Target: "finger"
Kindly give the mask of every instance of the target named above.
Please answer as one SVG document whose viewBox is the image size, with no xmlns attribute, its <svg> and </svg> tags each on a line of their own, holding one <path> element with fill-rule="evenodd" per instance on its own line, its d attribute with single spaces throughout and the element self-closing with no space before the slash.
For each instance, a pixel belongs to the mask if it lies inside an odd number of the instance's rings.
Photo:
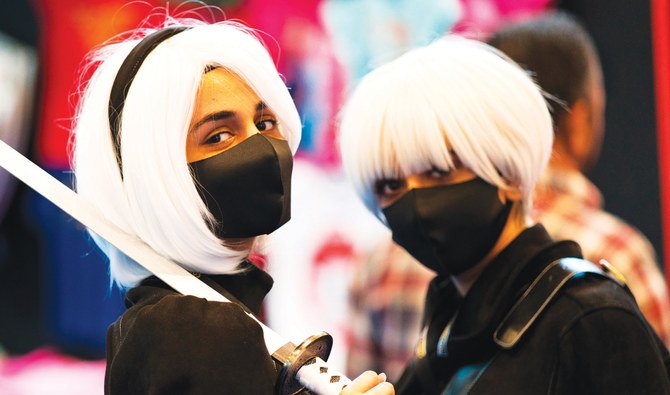
<svg viewBox="0 0 670 395">
<path fill-rule="evenodd" d="M 344 393 L 355 393 L 364 392 L 373 387 L 382 381 L 378 374 L 372 371 L 366 371 L 353 380 L 351 384 L 346 387 Z"/>
<path fill-rule="evenodd" d="M 394 387 L 391 383 L 387 382 L 381 382 L 371 389 L 366 392 L 365 395 L 393 395 L 395 394 Z"/>
</svg>

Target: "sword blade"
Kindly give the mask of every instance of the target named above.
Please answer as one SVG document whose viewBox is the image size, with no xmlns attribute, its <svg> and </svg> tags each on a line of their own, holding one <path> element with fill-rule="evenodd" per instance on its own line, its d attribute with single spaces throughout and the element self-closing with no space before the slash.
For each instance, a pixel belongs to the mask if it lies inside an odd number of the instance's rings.
<svg viewBox="0 0 670 395">
<path fill-rule="evenodd" d="M 186 270 L 159 254 L 145 243 L 136 237 L 130 235 L 103 217 L 95 208 L 66 186 L 0 139 L 0 166 L 16 177 L 78 221 L 117 248 L 133 260 L 147 269 L 181 294 L 199 297 L 212 301 L 229 302 L 226 298 L 198 279 Z M 272 353 L 288 342 L 277 334 L 254 317 L 250 315 L 261 325 L 268 350 Z"/>
<path fill-rule="evenodd" d="M 217 302 L 231 302 L 220 294 L 177 264 L 158 253 L 138 238 L 127 233 L 109 221 L 96 209 L 75 192 L 60 182 L 6 143 L 0 139 L 0 166 L 50 201 L 82 224 L 107 241 L 181 294 L 194 296 Z M 291 374 L 278 388 L 278 392 L 283 394 L 293 387 L 293 382 L 298 381 L 317 394 L 336 394 L 351 381 L 340 373 L 328 369 L 324 360 L 330 352 L 330 345 L 324 346 L 310 338 L 297 347 L 283 338 L 252 315 L 246 313 L 261 326 L 268 351 L 276 361 L 284 365 L 283 369 Z M 330 336 L 325 333 L 312 338 L 319 339 Z"/>
</svg>

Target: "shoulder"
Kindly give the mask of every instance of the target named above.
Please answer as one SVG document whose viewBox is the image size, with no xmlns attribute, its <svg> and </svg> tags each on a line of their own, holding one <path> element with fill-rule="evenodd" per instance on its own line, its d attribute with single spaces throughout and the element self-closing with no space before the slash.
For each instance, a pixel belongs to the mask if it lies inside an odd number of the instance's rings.
<svg viewBox="0 0 670 395">
<path fill-rule="evenodd" d="M 572 286 L 568 287 L 552 308 L 553 314 L 561 322 L 557 347 L 558 354 L 556 376 L 558 393 L 585 393 L 590 392 L 607 393 L 611 391 L 619 393 L 643 393 L 654 392 L 663 389 L 660 393 L 667 393 L 670 389 L 666 367 L 668 360 L 668 353 L 642 316 L 634 301 L 623 288 L 609 280 L 594 278 L 586 278 Z"/>
<path fill-rule="evenodd" d="M 112 384 L 160 392 L 173 389 L 175 380 L 181 380 L 188 383 L 188 391 L 209 391 L 216 387 L 236 389 L 242 392 L 254 391 L 251 387 L 271 389 L 276 375 L 274 364 L 266 348 L 261 327 L 236 304 L 213 302 L 191 296 L 169 294 L 157 300 L 133 306 L 108 331 L 108 349 L 113 354 L 108 356 L 108 381 Z"/>
<path fill-rule="evenodd" d="M 621 285 L 603 278 L 586 276 L 576 280 L 574 284 L 566 287 L 550 310 L 560 323 L 559 330 L 559 342 L 563 344 L 569 343 L 575 345 L 580 349 L 603 353 L 615 352 L 636 344 L 627 356 L 635 356 L 638 352 L 659 355 L 659 345 L 653 331 L 643 316 L 633 297 Z M 628 346 L 621 346 L 624 341 Z M 600 347 L 604 348 L 598 351 Z"/>
<path fill-rule="evenodd" d="M 158 346 L 157 351 L 166 349 L 165 345 L 179 347 L 188 340 L 198 341 L 217 342 L 219 346 L 232 345 L 242 338 L 262 339 L 262 330 L 259 324 L 238 305 L 234 303 L 211 302 L 201 298 L 176 294 L 169 294 L 152 303 L 139 304 L 132 307 L 114 324 L 119 332 L 121 343 L 133 337 L 148 337 L 142 341 L 148 347 L 154 345 Z"/>
<path fill-rule="evenodd" d="M 197 297 L 172 294 L 164 297 L 155 303 L 147 305 L 140 305 L 136 310 L 130 309 L 126 314 L 134 316 L 134 331 L 148 331 L 160 336 L 168 336 L 187 335 L 182 332 L 192 332 L 198 336 L 203 336 L 213 332 L 221 336 L 232 337 L 243 336 L 257 337 L 262 335 L 261 326 L 238 305 L 234 303 L 211 302 Z"/>
<path fill-rule="evenodd" d="M 578 277 L 574 277 L 565 284 L 551 300 L 539 319 L 537 325 L 542 328 L 540 332 L 550 336 L 550 338 L 559 343 L 576 333 L 576 330 L 588 322 L 590 330 L 595 331 L 583 338 L 570 337 L 574 341 L 591 341 L 590 337 L 600 331 L 605 334 L 610 334 L 624 327 L 632 331 L 629 336 L 635 333 L 653 340 L 653 335 L 647 322 L 643 317 L 634 299 L 625 288 L 613 281 L 601 276 L 585 274 Z"/>
<path fill-rule="evenodd" d="M 557 298 L 556 303 L 557 307 L 571 312 L 564 317 L 568 317 L 572 320 L 591 313 L 603 310 L 619 310 L 641 319 L 641 314 L 634 299 L 622 286 L 615 282 L 602 277 L 585 275 L 586 276 L 574 279 L 562 291 L 561 295 Z"/>
</svg>

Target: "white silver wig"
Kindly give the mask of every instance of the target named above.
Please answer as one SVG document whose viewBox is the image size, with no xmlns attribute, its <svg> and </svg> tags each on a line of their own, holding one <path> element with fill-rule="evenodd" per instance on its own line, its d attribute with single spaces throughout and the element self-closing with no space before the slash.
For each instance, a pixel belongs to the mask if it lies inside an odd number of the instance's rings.
<svg viewBox="0 0 670 395">
<path fill-rule="evenodd" d="M 123 172 L 121 176 L 109 127 L 108 108 L 112 84 L 124 59 L 141 38 L 157 30 L 153 29 L 140 30 L 132 39 L 104 46 L 93 54 L 89 67 L 96 68 L 83 92 L 74 122 L 73 135 L 74 148 L 72 157 L 77 192 L 100 211 L 110 221 L 128 233 L 136 236 L 164 256 L 176 262 L 188 270 L 213 274 L 235 273 L 248 251 L 224 245 L 210 230 L 211 215 L 199 195 L 186 160 L 186 141 L 197 94 L 204 72 L 210 67 L 223 67 L 241 77 L 277 116 L 281 132 L 295 153 L 300 139 L 301 122 L 292 99 L 267 50 L 253 31 L 239 24 L 228 22 L 209 24 L 192 20 L 172 19 L 164 27 L 182 25 L 190 28 L 165 40 L 150 52 L 139 69 L 129 89 L 120 119 L 119 134 Z M 134 286 L 150 273 L 93 233 L 93 239 L 109 259 L 111 279 L 122 288 Z"/>
<path fill-rule="evenodd" d="M 369 73 L 355 89 L 342 112 L 339 142 L 345 168 L 359 194 L 373 213 L 381 216 L 374 198 L 374 185 L 376 180 L 419 173 L 435 166 L 446 170 L 454 168 L 453 153 L 464 166 L 489 183 L 505 190 L 516 188 L 523 193 L 523 211 L 527 221 L 535 183 L 545 168 L 551 153 L 553 137 L 551 117 L 540 89 L 522 69 L 500 52 L 483 43 L 458 37 L 445 37 L 427 46 L 415 49 Z"/>
</svg>

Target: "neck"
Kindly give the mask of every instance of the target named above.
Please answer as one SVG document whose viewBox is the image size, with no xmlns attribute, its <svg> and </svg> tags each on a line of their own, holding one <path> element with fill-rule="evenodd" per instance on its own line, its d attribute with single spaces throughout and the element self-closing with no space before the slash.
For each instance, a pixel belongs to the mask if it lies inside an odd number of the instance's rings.
<svg viewBox="0 0 670 395">
<path fill-rule="evenodd" d="M 464 297 L 479 277 L 484 270 L 504 248 L 508 246 L 528 225 L 520 202 L 515 202 L 512 208 L 506 224 L 501 233 L 498 239 L 489 253 L 476 265 L 467 271 L 456 276 L 451 276 L 452 282 L 461 296 Z"/>
</svg>

